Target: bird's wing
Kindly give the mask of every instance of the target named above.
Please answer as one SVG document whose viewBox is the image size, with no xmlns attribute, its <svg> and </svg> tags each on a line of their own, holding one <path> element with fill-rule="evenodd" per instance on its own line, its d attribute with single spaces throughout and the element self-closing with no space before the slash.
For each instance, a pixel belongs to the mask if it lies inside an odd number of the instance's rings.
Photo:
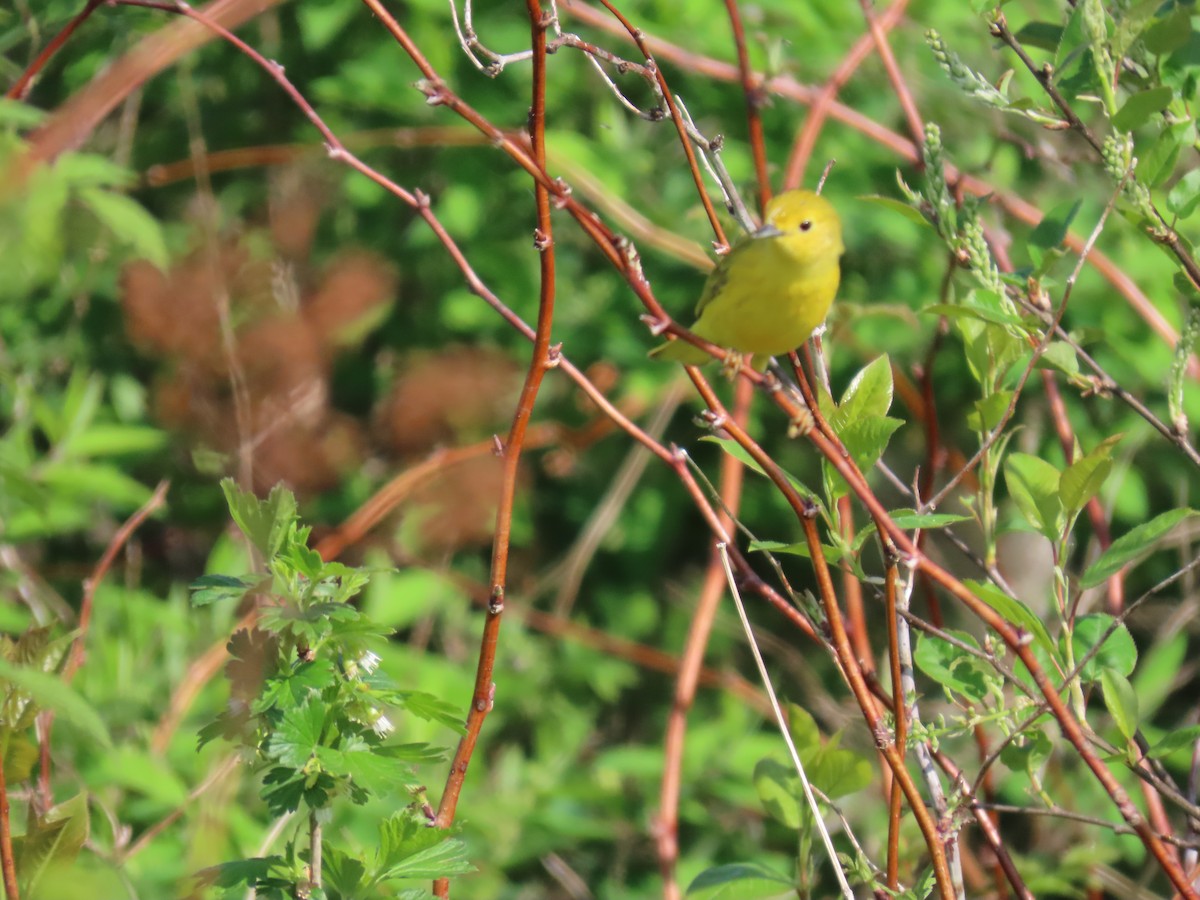
<svg viewBox="0 0 1200 900">
<path fill-rule="evenodd" d="M 705 307 L 717 296 L 722 292 L 728 280 L 730 264 L 735 257 L 745 246 L 746 238 L 736 244 L 728 253 L 718 259 L 717 265 L 710 273 L 706 281 L 700 297 L 695 308 L 695 317 L 698 319 Z"/>
</svg>

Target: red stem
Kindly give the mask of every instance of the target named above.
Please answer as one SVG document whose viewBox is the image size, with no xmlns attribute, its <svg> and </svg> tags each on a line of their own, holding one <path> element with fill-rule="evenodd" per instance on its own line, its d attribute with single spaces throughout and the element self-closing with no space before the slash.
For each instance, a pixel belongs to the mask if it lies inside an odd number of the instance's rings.
<svg viewBox="0 0 1200 900">
<path fill-rule="evenodd" d="M 549 193 L 545 185 L 535 180 L 535 198 L 538 224 L 535 234 L 535 246 L 540 253 L 540 290 L 538 316 L 531 361 L 503 451 L 503 481 L 497 513 L 491 565 L 490 596 L 482 636 L 474 690 L 464 734 L 455 752 L 434 826 L 445 830 L 453 823 L 462 785 L 485 719 L 492 708 L 496 687 L 492 679 L 501 621 L 505 603 L 511 527 L 520 458 L 528 425 L 545 372 L 552 365 L 550 340 L 555 304 L 555 262 Z M 534 161 L 541 170 L 545 167 L 546 32 L 551 20 L 542 11 L 539 0 L 527 0 L 533 48 L 533 77 L 530 131 Z M 449 897 L 449 879 L 440 879 L 434 882 L 434 893 L 440 897 Z"/>
<path fill-rule="evenodd" d="M 16 100 L 24 100 L 32 86 L 33 80 L 71 36 L 92 14 L 106 0 L 87 0 L 86 6 L 68 22 L 43 49 L 7 92 L 6 98 Z"/>
</svg>

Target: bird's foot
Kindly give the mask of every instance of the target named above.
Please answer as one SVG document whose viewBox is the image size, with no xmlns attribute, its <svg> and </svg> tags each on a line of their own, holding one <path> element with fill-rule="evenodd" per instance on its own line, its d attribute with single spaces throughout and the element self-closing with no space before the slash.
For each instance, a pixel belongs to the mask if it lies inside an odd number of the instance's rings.
<svg viewBox="0 0 1200 900">
<path fill-rule="evenodd" d="M 804 405 L 789 422 L 788 427 L 787 434 L 789 438 L 803 437 L 809 434 L 813 429 L 815 422 L 812 414 L 808 407 Z"/>
<path fill-rule="evenodd" d="M 746 360 L 747 355 L 734 350 L 729 350 L 723 358 L 722 367 L 722 374 L 727 380 L 731 381 L 736 378 Z"/>
</svg>

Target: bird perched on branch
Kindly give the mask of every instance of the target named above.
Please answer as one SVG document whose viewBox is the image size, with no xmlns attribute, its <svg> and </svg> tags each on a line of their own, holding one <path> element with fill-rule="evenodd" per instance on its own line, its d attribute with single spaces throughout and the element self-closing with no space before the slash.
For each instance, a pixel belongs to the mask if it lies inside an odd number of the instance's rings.
<svg viewBox="0 0 1200 900">
<path fill-rule="evenodd" d="M 695 335 L 732 350 L 734 355 L 753 354 L 752 367 L 763 372 L 771 356 L 789 353 L 809 338 L 826 317 L 837 290 L 840 277 L 840 257 L 844 250 L 839 215 L 825 198 L 808 190 L 790 190 L 775 197 L 766 204 L 763 226 L 738 242 L 719 262 L 708 278 L 696 309 L 696 320 L 690 329 Z M 674 339 L 650 351 L 652 356 L 695 366 L 711 360 L 711 355 L 684 340 Z"/>
</svg>

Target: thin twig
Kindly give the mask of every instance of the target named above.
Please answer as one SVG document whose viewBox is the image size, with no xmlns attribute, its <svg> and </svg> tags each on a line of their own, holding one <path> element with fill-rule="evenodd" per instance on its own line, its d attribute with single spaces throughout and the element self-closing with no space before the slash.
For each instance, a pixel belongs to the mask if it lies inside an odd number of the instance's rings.
<svg viewBox="0 0 1200 900">
<path fill-rule="evenodd" d="M 725 545 L 719 543 L 717 547 L 724 568 L 724 572 L 763 685 L 770 699 L 777 725 L 786 745 L 799 778 L 815 824 L 821 836 L 844 897 L 853 900 L 855 895 L 847 880 L 831 838 L 824 824 L 822 815 L 791 735 L 789 726 L 777 699 L 772 682 L 756 642 L 733 575 Z"/>
</svg>

